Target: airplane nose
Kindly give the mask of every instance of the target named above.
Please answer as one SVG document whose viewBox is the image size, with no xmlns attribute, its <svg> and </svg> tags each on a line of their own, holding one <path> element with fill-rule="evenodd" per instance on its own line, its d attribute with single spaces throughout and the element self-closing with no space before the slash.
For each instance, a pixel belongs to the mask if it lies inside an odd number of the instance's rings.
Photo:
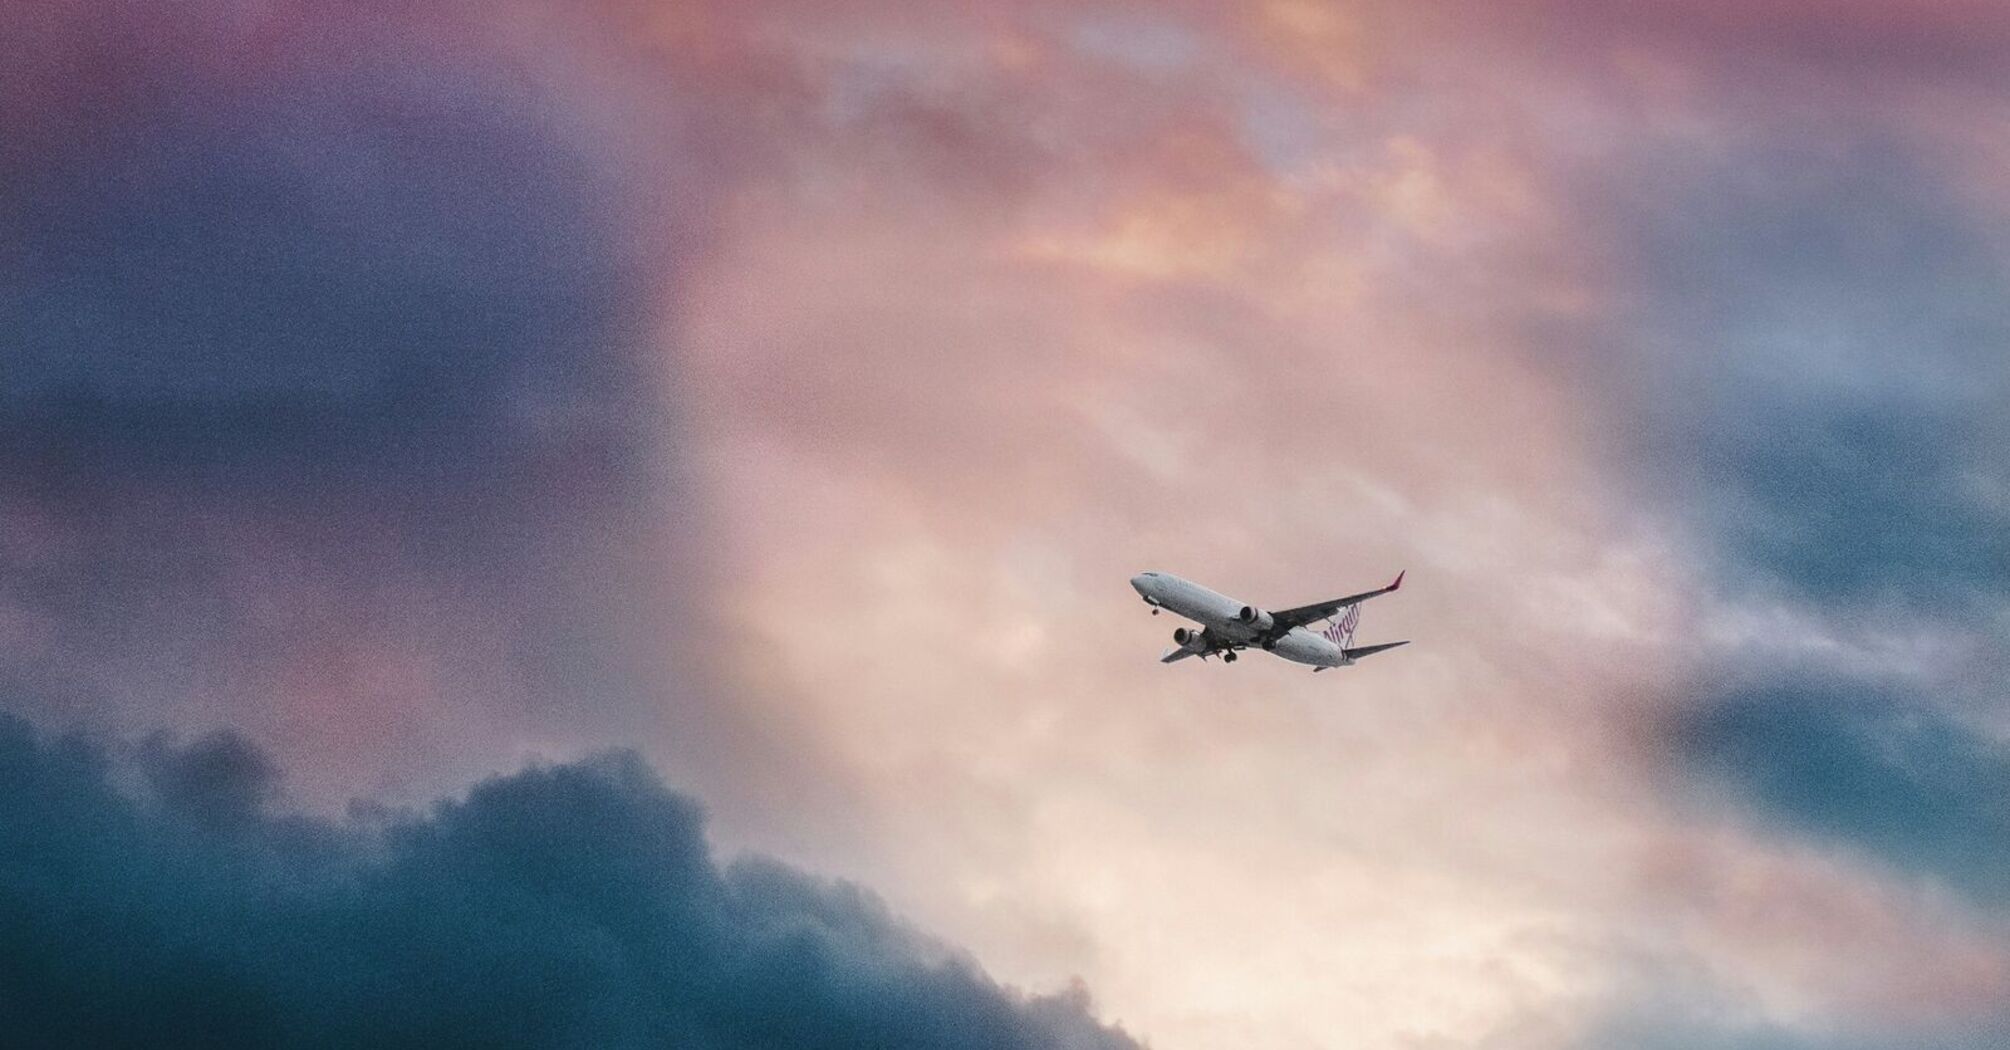
<svg viewBox="0 0 2010 1050">
<path fill-rule="evenodd" d="M 1130 585 L 1141 595 L 1145 593 L 1145 583 L 1148 577 L 1143 573 L 1139 573 L 1130 579 Z"/>
</svg>

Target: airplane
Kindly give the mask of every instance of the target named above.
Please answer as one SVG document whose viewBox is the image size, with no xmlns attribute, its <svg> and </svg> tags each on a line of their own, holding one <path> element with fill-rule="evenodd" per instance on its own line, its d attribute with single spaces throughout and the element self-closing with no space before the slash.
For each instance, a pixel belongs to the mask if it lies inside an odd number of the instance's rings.
<svg viewBox="0 0 2010 1050">
<path fill-rule="evenodd" d="M 1177 646 L 1161 655 L 1161 662 L 1170 663 L 1193 656 L 1205 658 L 1219 653 L 1224 663 L 1236 661 L 1238 652 L 1253 645 L 1288 660 L 1312 666 L 1315 673 L 1329 668 L 1351 666 L 1359 659 L 1407 644 L 1403 641 L 1351 648 L 1363 601 L 1396 591 L 1402 584 L 1404 572 L 1386 587 L 1324 602 L 1269 613 L 1169 573 L 1141 572 L 1129 582 L 1156 616 L 1162 607 L 1201 625 L 1199 629 L 1180 627 L 1172 635 Z M 1325 630 L 1316 632 L 1309 626 L 1323 620 L 1333 621 Z"/>
</svg>

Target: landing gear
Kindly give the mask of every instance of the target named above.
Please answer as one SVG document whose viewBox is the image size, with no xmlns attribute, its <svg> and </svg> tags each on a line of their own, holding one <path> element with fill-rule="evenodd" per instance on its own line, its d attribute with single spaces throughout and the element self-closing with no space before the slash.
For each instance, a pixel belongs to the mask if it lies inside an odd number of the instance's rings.
<svg viewBox="0 0 2010 1050">
<path fill-rule="evenodd" d="M 1160 609 L 1155 606 L 1151 608 L 1151 614 L 1155 616 L 1159 615 Z"/>
<path fill-rule="evenodd" d="M 1222 653 L 1222 658 L 1225 663 L 1231 663 L 1236 661 L 1237 657 L 1237 652 L 1230 650 Z"/>
</svg>

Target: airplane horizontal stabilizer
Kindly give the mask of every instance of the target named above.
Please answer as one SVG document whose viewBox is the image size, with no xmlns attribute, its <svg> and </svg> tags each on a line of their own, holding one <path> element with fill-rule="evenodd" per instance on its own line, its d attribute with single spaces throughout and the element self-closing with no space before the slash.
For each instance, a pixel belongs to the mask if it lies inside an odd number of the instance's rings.
<svg viewBox="0 0 2010 1050">
<path fill-rule="evenodd" d="M 1345 649 L 1344 656 L 1350 662 L 1357 659 L 1409 644 L 1408 640 L 1362 647 Z"/>
</svg>

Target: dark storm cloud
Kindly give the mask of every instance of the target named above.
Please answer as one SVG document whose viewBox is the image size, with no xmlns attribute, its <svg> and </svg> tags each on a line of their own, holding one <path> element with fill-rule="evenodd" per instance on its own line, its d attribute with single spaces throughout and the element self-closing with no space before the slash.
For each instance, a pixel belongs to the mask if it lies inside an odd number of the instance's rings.
<svg viewBox="0 0 2010 1050">
<path fill-rule="evenodd" d="M 132 767 L 77 739 L 45 741 L 19 720 L 0 721 L 0 1032 L 19 1045 L 175 1046 L 822 1047 L 1122 1048 L 1136 1044 L 1089 1019 L 1081 993 L 1027 1000 L 995 985 L 963 957 L 912 933 L 862 889 L 820 882 L 769 861 L 714 866 L 695 805 L 665 789 L 638 759 L 625 753 L 493 779 L 423 817 L 364 812 L 341 824 L 269 817 L 256 805 L 273 778 L 272 766 L 235 737 L 213 737 L 183 749 L 157 740 L 143 749 L 136 797 L 113 786 Z"/>
<path fill-rule="evenodd" d="M 150 787 L 167 807 L 208 827 L 236 827 L 257 819 L 262 808 L 275 797 L 280 773 L 270 759 L 241 736 L 225 731 L 214 732 L 187 746 L 178 746 L 172 739 L 159 736 L 149 739 L 139 751 L 138 765 Z"/>
<path fill-rule="evenodd" d="M 2010 748 L 1955 722 L 1897 689 L 1841 678 L 1774 676 L 1716 693 L 1682 725 L 1675 742 L 1691 768 L 1749 800 L 1761 814 L 1799 833 L 1865 850 L 1893 868 L 1938 879 L 1987 906 L 2010 906 Z"/>
</svg>

